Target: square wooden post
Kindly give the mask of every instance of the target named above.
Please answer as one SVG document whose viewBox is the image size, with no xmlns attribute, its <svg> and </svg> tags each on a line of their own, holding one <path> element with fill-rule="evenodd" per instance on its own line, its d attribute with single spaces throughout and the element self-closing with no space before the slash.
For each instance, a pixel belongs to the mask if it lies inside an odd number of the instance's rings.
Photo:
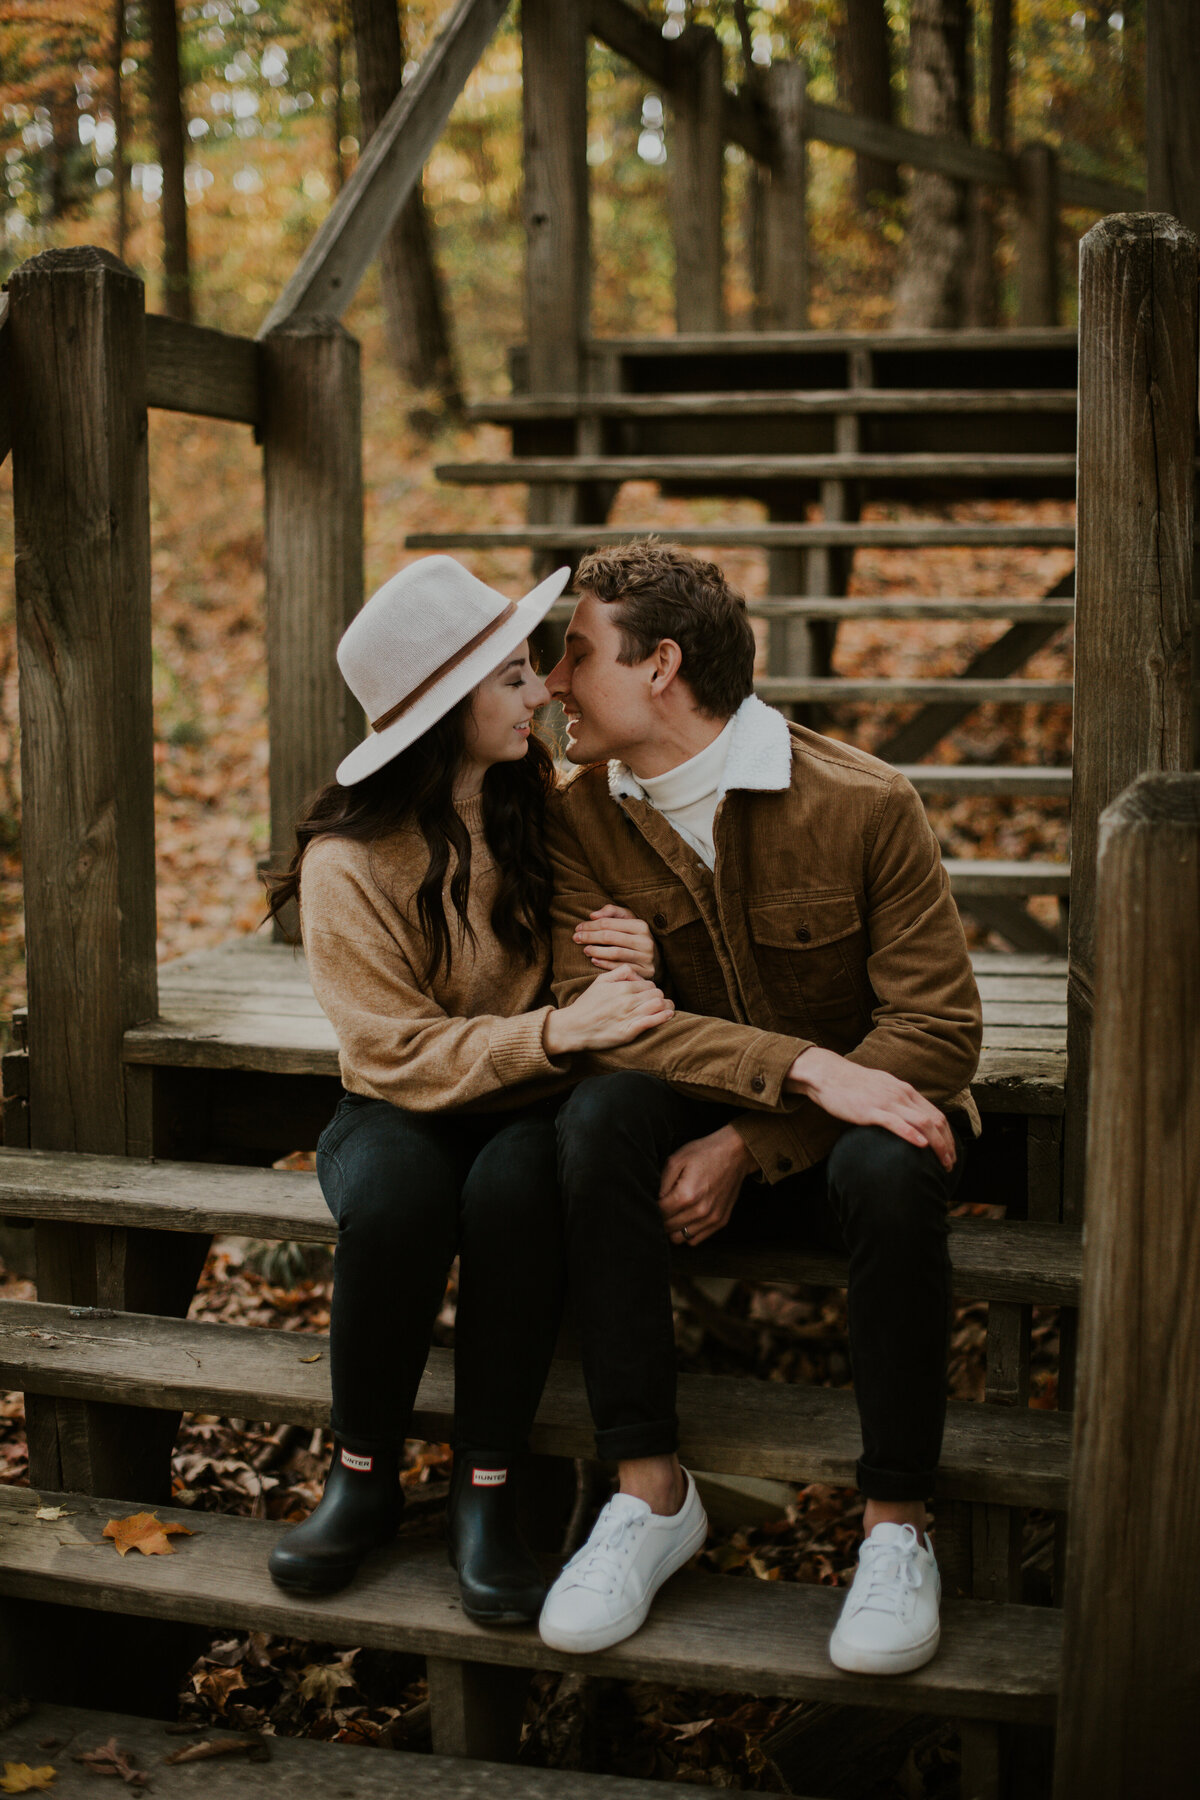
<svg viewBox="0 0 1200 1800">
<path fill-rule="evenodd" d="M 1079 402 L 1071 901 L 1069 926 L 1068 1047 L 1065 1130 L 1064 1220 L 1081 1223 L 1092 1027 L 1097 845 L 1101 813 L 1139 773 L 1194 769 L 1197 754 L 1193 664 L 1197 611 L 1193 580 L 1199 242 L 1167 214 L 1123 214 L 1104 219 L 1083 238 L 1080 250 Z"/>
<path fill-rule="evenodd" d="M 675 68 L 671 91 L 672 125 L 667 145 L 672 229 L 676 258 L 676 322 L 679 332 L 715 332 L 724 329 L 724 270 L 723 191 L 724 184 L 723 63 L 720 41 L 709 26 L 689 25 L 674 45 Z"/>
<path fill-rule="evenodd" d="M 763 88 L 768 114 L 772 152 L 771 165 L 762 174 L 760 225 L 762 240 L 760 319 L 763 329 L 805 330 L 809 322 L 809 256 L 807 218 L 807 70 L 803 63 L 779 61 L 763 72 Z"/>
<path fill-rule="evenodd" d="M 1039 141 L 1025 146 L 1018 155 L 1017 225 L 1016 244 L 1018 326 L 1053 326 L 1059 324 L 1059 292 L 1058 243 L 1059 215 L 1057 157 L 1052 146 Z"/>
<path fill-rule="evenodd" d="M 271 859 L 276 868 L 290 860 L 296 818 L 305 799 L 333 777 L 337 764 L 365 732 L 364 720 L 336 665 L 337 642 L 363 602 L 362 438 L 359 345 L 335 318 L 301 315 L 274 329 L 262 343 L 270 781 Z M 282 923 L 294 936 L 295 918 Z"/>
<path fill-rule="evenodd" d="M 1140 778 L 1105 813 L 1101 824 L 1095 942 L 1095 1026 L 1079 1376 L 1073 1459 L 1074 1500 L 1067 1554 L 1063 1665 L 1055 1788 L 1059 1800 L 1191 1799 L 1196 1787 L 1196 1678 L 1200 1663 L 1200 1538 L 1196 1530 L 1196 1497 L 1200 1484 L 1200 1231 L 1200 774 Z"/>
</svg>

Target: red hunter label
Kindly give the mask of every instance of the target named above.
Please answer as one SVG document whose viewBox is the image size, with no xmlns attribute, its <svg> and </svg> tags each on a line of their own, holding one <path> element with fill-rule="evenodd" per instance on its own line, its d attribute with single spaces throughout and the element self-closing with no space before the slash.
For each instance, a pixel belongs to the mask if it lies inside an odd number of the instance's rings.
<svg viewBox="0 0 1200 1800">
<path fill-rule="evenodd" d="M 371 1472 L 373 1468 L 373 1456 L 354 1453 L 344 1448 L 341 1452 L 341 1460 L 344 1467 L 355 1472 Z"/>
<path fill-rule="evenodd" d="M 472 1471 L 472 1485 L 476 1487 L 498 1487 L 505 1484 L 507 1477 L 507 1469 L 490 1470 L 477 1468 Z"/>
</svg>

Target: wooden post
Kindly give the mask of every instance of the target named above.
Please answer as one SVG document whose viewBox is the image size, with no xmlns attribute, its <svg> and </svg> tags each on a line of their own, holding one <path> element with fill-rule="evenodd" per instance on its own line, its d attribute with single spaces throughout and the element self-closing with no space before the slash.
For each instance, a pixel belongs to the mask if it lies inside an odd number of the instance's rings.
<svg viewBox="0 0 1200 1800">
<path fill-rule="evenodd" d="M 1200 774 L 1140 778 L 1106 811 L 1101 824 L 1096 939 L 1096 1014 L 1079 1379 L 1066 1588 L 1064 1649 L 1055 1791 L 1060 1800 L 1121 1800 L 1136 1794 L 1179 1800 L 1194 1793 L 1196 1777 L 1196 1672 L 1200 1665 L 1200 1542 L 1196 1530 L 1196 1495 L 1200 1485 L 1200 1362 L 1195 1351 L 1200 1327 L 1200 796 Z"/>
<path fill-rule="evenodd" d="M 276 868 L 290 859 L 297 813 L 306 797 L 333 776 L 337 763 L 364 734 L 364 720 L 336 665 L 336 645 L 363 601 L 363 517 L 359 345 L 335 319 L 311 316 L 289 320 L 264 339 L 262 368 L 269 721 L 271 857 Z"/>
<path fill-rule="evenodd" d="M 1148 0 L 1146 11 L 1146 89 L 1147 201 L 1150 208 L 1169 213 L 1200 234 L 1200 111 L 1196 103 L 1200 88 L 1200 20 L 1193 0 Z"/>
<path fill-rule="evenodd" d="M 806 151 L 807 69 L 803 63 L 779 61 L 764 71 L 763 89 L 769 116 L 773 155 L 761 192 L 762 273 L 761 322 L 765 329 L 807 329 L 809 301 L 809 264 L 807 214 L 807 155 Z"/>
<path fill-rule="evenodd" d="M 460 1757 L 497 1762 L 516 1761 L 522 1718 L 530 1677 L 529 1668 L 428 1657 L 427 1670 L 434 1755 Z"/>
<path fill-rule="evenodd" d="M 10 277 L 17 617 L 22 744 L 23 846 L 29 997 L 30 1143 L 39 1149 L 143 1155 L 152 1153 L 152 1071 L 124 1067 L 124 1031 L 157 1013 L 147 427 L 143 283 L 106 251 L 74 247 L 42 253 Z M 172 1417 L 30 1395 L 27 1406 L 32 1484 L 154 1501 L 169 1494 L 168 1450 L 176 1426 Z M 204 1243 L 183 1236 L 169 1247 L 138 1232 L 69 1226 L 37 1227 L 38 1297 L 44 1301 L 182 1312 L 189 1301 Z"/>
<path fill-rule="evenodd" d="M 1058 215 L 1057 155 L 1050 145 L 1040 142 L 1025 145 L 1018 154 L 1016 261 L 1017 265 L 1017 326 L 1053 326 L 1059 323 Z"/>
<path fill-rule="evenodd" d="M 676 322 L 679 332 L 712 332 L 724 329 L 723 273 L 724 269 L 723 216 L 724 139 L 722 123 L 723 97 L 723 64 L 719 39 L 709 26 L 689 25 L 675 43 L 676 69 L 671 91 L 672 126 L 668 143 L 668 166 L 672 227 L 676 261 Z"/>
<path fill-rule="evenodd" d="M 1196 237 L 1163 214 L 1124 214 L 1103 219 L 1082 240 L 1080 255 L 1080 341 L 1071 902 L 1069 927 L 1068 1068 L 1066 1096 L 1064 1221 L 1081 1223 L 1091 1034 L 1096 852 L 1100 813 L 1140 773 L 1192 769 L 1196 761 L 1192 656 L 1197 608 L 1193 593 L 1194 464 L 1197 402 L 1197 282 L 1200 248 Z"/>
<path fill-rule="evenodd" d="M 524 138 L 524 206 L 526 237 L 526 335 L 529 389 L 535 393 L 579 394 L 584 383 L 584 346 L 590 323 L 589 189 L 587 161 L 587 12 L 582 0 L 523 0 L 521 11 Z M 579 523 L 585 499 L 577 483 L 531 487 L 526 511 L 530 524 Z M 534 571 L 540 577 L 573 557 L 550 550 L 534 556 Z"/>
</svg>

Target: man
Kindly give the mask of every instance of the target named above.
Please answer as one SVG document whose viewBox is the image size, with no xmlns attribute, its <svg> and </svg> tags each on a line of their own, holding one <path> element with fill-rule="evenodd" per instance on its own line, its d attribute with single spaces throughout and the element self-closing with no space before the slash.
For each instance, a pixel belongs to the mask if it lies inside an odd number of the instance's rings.
<svg viewBox="0 0 1200 1800">
<path fill-rule="evenodd" d="M 792 1232 L 848 1249 L 851 1352 L 864 1445 L 857 1478 L 866 1501 L 861 1562 L 829 1646 L 837 1666 L 869 1673 L 917 1668 L 937 1650 L 939 1578 L 924 1524 L 943 1434 L 950 1292 L 946 1213 L 978 1115 L 968 1092 L 982 1038 L 978 993 L 938 846 L 915 791 L 895 770 L 858 750 L 792 725 L 752 694 L 754 639 L 744 604 L 717 567 L 667 545 L 639 543 L 587 557 L 577 573 L 578 605 L 548 687 L 567 713 L 569 758 L 583 766 L 554 804 L 548 841 L 555 870 L 554 959 L 558 1003 L 567 1005 L 596 972 L 587 954 L 622 929 L 606 906 L 624 906 L 653 928 L 675 1017 L 633 1044 L 597 1058 L 560 1113 L 560 1152 L 570 1275 L 599 1456 L 618 1462 L 619 1486 L 588 1542 L 551 1587 L 540 1621 L 544 1639 L 562 1650 L 601 1649 L 638 1629 L 659 1586 L 703 1544 L 706 1522 L 693 1482 L 676 1460 L 674 1352 L 668 1245 L 696 1245 L 718 1231 L 773 1239 Z"/>
</svg>

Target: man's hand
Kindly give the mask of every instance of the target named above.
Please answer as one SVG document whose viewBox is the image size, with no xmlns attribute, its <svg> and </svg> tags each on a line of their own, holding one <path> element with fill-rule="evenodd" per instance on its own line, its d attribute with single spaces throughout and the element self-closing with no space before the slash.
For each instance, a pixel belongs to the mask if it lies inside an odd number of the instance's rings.
<svg viewBox="0 0 1200 1800">
<path fill-rule="evenodd" d="M 931 1147 L 947 1170 L 954 1168 L 956 1149 L 953 1133 L 943 1113 L 907 1083 L 882 1070 L 862 1066 L 820 1046 L 810 1046 L 790 1067 L 784 1085 L 787 1092 L 804 1094 L 832 1116 L 851 1124 L 880 1126 L 918 1147 Z"/>
<path fill-rule="evenodd" d="M 668 1235 L 673 1243 L 696 1245 L 726 1225 L 744 1181 L 758 1165 L 734 1127 L 728 1124 L 709 1136 L 686 1143 L 666 1160 L 662 1175 L 659 1203 Z"/>
<path fill-rule="evenodd" d="M 607 971 L 627 965 L 644 979 L 657 981 L 661 969 L 658 948 L 648 925 L 626 908 L 610 903 L 592 913 L 574 929 L 574 939 L 598 970 Z"/>
</svg>

